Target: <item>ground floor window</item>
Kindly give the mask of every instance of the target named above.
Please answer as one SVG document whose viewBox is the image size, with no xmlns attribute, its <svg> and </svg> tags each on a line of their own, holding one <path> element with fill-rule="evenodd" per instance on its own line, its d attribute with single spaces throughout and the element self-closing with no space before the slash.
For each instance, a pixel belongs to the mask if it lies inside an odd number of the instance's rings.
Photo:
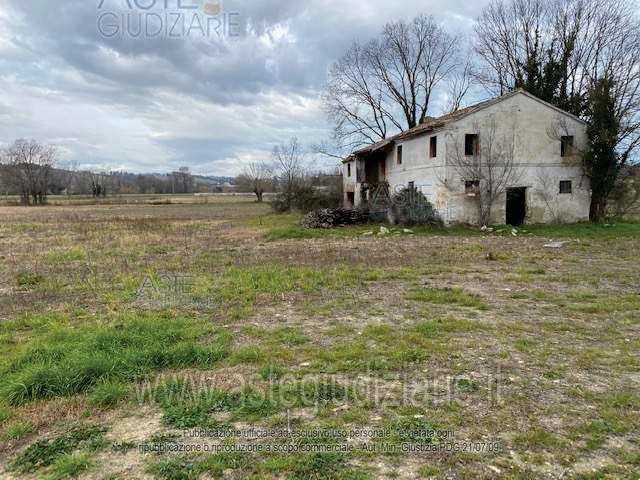
<svg viewBox="0 0 640 480">
<path fill-rule="evenodd" d="M 347 201 L 349 206 L 352 207 L 355 205 L 355 193 L 353 192 L 347 192 L 346 197 L 347 195 Z"/>
<path fill-rule="evenodd" d="M 559 192 L 561 194 L 571 194 L 572 192 L 572 181 L 568 180 L 564 180 L 566 181 L 560 181 Z"/>
<path fill-rule="evenodd" d="M 480 182 L 477 180 L 474 180 L 470 181 L 465 181 L 465 193 L 468 195 L 477 194 L 479 191 Z"/>
</svg>

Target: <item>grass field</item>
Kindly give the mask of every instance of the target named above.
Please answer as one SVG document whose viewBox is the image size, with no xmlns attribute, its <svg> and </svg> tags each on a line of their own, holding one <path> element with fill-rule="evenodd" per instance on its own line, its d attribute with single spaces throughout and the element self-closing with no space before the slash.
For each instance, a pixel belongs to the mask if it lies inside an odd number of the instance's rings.
<svg viewBox="0 0 640 480">
<path fill-rule="evenodd" d="M 640 223 L 622 222 L 605 225 L 533 226 L 514 231 L 506 226 L 487 233 L 465 228 L 382 232 L 375 224 L 325 232 L 300 229 L 297 215 L 276 215 L 247 197 L 213 197 L 204 202 L 146 200 L 129 205 L 58 205 L 40 208 L 0 207 L 0 478 L 15 479 L 288 479 L 496 479 L 639 479 L 640 468 Z M 560 248 L 545 247 L 551 240 L 567 242 Z"/>
</svg>

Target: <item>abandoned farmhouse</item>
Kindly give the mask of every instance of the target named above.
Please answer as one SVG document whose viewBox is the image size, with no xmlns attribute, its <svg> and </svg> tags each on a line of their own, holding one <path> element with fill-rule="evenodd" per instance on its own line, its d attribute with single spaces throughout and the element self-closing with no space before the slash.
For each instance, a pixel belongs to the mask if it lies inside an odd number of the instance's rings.
<svg viewBox="0 0 640 480">
<path fill-rule="evenodd" d="M 573 222 L 589 220 L 590 184 L 582 168 L 581 153 L 587 144 L 586 125 L 582 120 L 559 109 L 522 90 L 518 90 L 435 119 L 430 118 L 416 127 L 357 151 L 343 161 L 345 206 L 374 209 L 382 189 L 386 189 L 388 198 L 403 188 L 412 187 L 421 192 L 433 205 L 445 223 L 486 223 L 520 225 L 524 223 Z"/>
</svg>

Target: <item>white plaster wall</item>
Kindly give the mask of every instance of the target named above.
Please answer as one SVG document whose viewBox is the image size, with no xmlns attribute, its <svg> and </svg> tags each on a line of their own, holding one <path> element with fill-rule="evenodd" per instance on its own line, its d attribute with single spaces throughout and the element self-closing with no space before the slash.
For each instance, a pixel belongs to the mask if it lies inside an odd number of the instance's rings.
<svg viewBox="0 0 640 480">
<path fill-rule="evenodd" d="M 576 150 L 583 151 L 587 141 L 584 124 L 524 94 L 517 94 L 432 133 L 396 143 L 403 146 L 403 164 L 398 166 L 396 159 L 396 148 L 388 154 L 386 161 L 387 180 L 392 190 L 404 187 L 412 181 L 436 207 L 446 223 L 477 223 L 477 208 L 475 200 L 465 194 L 464 181 L 448 159 L 450 155 L 455 155 L 455 141 L 464 152 L 464 134 L 480 133 L 480 143 L 487 136 L 486 127 L 495 118 L 498 141 L 512 137 L 515 143 L 514 158 L 519 173 L 509 187 L 527 187 L 527 214 L 526 223 L 545 223 L 553 221 L 574 222 L 589 219 L 590 187 L 588 179 L 584 175 L 578 156 L 563 158 L 560 154 L 560 139 L 555 137 L 561 124 L 562 135 L 574 135 Z M 492 222 L 501 224 L 505 222 L 506 199 L 504 195 L 493 205 Z M 432 135 L 438 135 L 438 154 L 436 158 L 429 158 L 429 140 Z M 560 180 L 572 180 L 573 194 L 559 194 L 559 184 Z"/>
<path fill-rule="evenodd" d="M 344 203 L 347 207 L 349 203 L 347 199 L 347 193 L 355 193 L 355 205 L 357 205 L 361 202 L 360 197 L 359 189 L 357 183 L 357 179 L 356 164 L 355 160 L 353 160 L 348 162 L 344 162 L 342 167 L 343 181 Z M 351 175 L 348 175 L 349 171 L 348 164 L 351 168 Z"/>
<path fill-rule="evenodd" d="M 439 210 L 445 208 L 447 199 L 447 191 L 443 182 L 445 175 L 445 137 L 439 133 L 434 135 L 426 135 L 397 142 L 394 150 L 387 155 L 386 164 L 386 177 L 392 192 L 400 190 L 411 182 L 415 182 L 415 187 L 422 192 L 433 205 Z M 429 157 L 430 141 L 431 136 L 437 136 L 437 155 L 434 159 Z M 398 145 L 403 146 L 403 160 L 401 165 L 397 164 L 396 154 Z"/>
</svg>

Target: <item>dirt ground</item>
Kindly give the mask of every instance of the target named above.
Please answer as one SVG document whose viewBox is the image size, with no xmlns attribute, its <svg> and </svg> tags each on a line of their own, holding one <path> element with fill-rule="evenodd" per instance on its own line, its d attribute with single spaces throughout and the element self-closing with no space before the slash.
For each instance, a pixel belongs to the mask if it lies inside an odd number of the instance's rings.
<svg viewBox="0 0 640 480">
<path fill-rule="evenodd" d="M 0 207 L 0 403 L 0 478 L 172 479 L 211 478 L 355 478 L 444 479 L 521 478 L 640 479 L 640 235 L 617 233 L 615 224 L 603 235 L 563 232 L 559 249 L 548 245 L 556 238 L 522 230 L 500 234 L 393 231 L 380 236 L 379 227 L 317 238 L 270 239 L 271 229 L 296 225 L 296 216 L 277 216 L 248 198 L 224 198 L 202 204 L 52 206 L 40 208 Z M 214 362 L 197 360 L 150 367 L 141 375 L 109 373 L 74 390 L 33 389 L 26 400 L 16 400 L 21 384 L 39 385 L 28 370 L 50 365 L 77 368 L 67 352 L 50 353 L 55 345 L 83 349 L 93 327 L 118 332 L 136 315 L 173 322 L 184 318 L 194 344 L 207 345 L 220 335 L 228 339 L 229 350 Z M 223 440 L 185 435 L 186 429 L 224 425 L 237 431 L 255 428 L 298 427 L 311 433 L 329 429 L 347 433 L 337 441 L 299 442 L 295 445 L 339 444 L 350 448 L 338 453 L 305 450 L 211 453 L 215 446 L 248 443 L 236 437 Z M 140 391 L 172 378 L 188 379 L 197 391 L 213 389 L 243 400 L 216 409 L 193 400 L 188 411 L 170 403 L 140 401 Z M 310 379 L 317 383 L 311 401 L 273 399 L 251 407 L 244 403 L 247 390 L 280 395 Z M 103 426 L 100 446 L 58 441 L 75 425 Z M 180 446 L 181 451 L 163 454 L 144 452 L 141 446 L 160 443 Z M 102 388 L 114 402 L 96 399 L 102 380 L 108 377 L 124 389 Z M 248 441 L 251 445 L 285 444 L 282 438 L 270 436 Z M 205 452 L 188 451 L 188 445 L 210 448 Z M 23 468 L 27 454 L 40 459 Z M 114 356 L 129 347 L 118 344 Z M 382 438 L 364 438 L 375 430 Z"/>
</svg>

